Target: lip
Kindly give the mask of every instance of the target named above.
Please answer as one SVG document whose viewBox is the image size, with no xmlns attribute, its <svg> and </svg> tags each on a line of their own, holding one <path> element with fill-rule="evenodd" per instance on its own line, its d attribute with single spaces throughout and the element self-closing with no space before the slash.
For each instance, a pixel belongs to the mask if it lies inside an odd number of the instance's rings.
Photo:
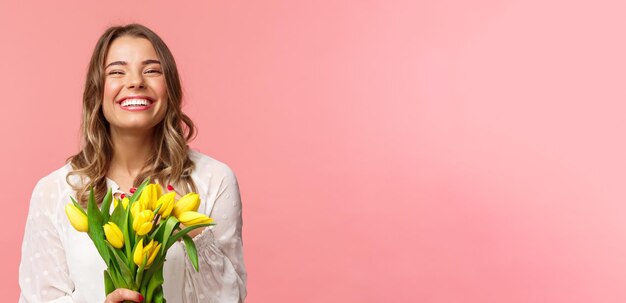
<svg viewBox="0 0 626 303">
<path fill-rule="evenodd" d="M 144 111 L 149 109 L 154 106 L 155 102 L 156 101 L 152 98 L 147 96 L 143 96 L 136 95 L 132 96 L 127 96 L 122 98 L 117 101 L 116 102 L 120 108 L 126 111 L 136 112 L 140 111 Z M 127 99 L 145 99 L 150 101 L 151 103 L 150 104 L 146 106 L 142 106 L 124 107 L 120 104 Z"/>
</svg>

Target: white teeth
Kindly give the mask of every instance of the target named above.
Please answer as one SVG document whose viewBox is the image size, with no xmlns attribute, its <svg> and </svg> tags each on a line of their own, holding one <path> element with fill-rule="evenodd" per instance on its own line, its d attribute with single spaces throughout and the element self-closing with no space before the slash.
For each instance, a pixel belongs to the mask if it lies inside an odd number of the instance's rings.
<svg viewBox="0 0 626 303">
<path fill-rule="evenodd" d="M 127 99 L 120 103 L 122 107 L 137 106 L 146 106 L 150 104 L 152 102 L 146 99 Z"/>
</svg>

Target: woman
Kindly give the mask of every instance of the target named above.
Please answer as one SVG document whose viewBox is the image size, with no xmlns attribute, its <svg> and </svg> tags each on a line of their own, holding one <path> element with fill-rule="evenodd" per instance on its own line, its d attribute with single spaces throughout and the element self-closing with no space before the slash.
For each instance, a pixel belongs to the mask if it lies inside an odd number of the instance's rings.
<svg viewBox="0 0 626 303">
<path fill-rule="evenodd" d="M 39 181 L 32 194 L 23 243 L 19 282 L 21 289 L 20 302 L 122 302 L 126 300 L 140 303 L 143 299 L 139 293 L 125 289 L 117 289 L 105 298 L 103 276 L 106 267 L 86 233 L 80 233 L 71 227 L 63 209 L 73 195 L 85 206 L 89 186 L 94 186 L 97 201 L 101 201 L 108 188 L 112 188 L 116 197 L 127 194 L 147 177 L 165 186 L 172 185 L 179 195 L 192 191 L 199 193 L 202 201 L 198 211 L 213 217 L 217 225 L 191 233 L 198 250 L 200 271 L 196 273 L 185 254 L 184 245 L 176 243 L 168 252 L 164 270 L 165 282 L 163 286 L 165 298 L 170 302 L 243 302 L 246 296 L 246 272 L 243 260 L 242 238 L 241 201 L 236 177 L 228 166 L 206 155 L 188 148 L 187 142 L 193 138 L 195 131 L 193 123 L 181 110 L 182 91 L 174 59 L 164 42 L 151 30 L 141 25 L 133 24 L 127 26 L 111 27 L 100 37 L 90 61 L 83 97 L 82 150 L 68 159 L 68 163 Z"/>
</svg>

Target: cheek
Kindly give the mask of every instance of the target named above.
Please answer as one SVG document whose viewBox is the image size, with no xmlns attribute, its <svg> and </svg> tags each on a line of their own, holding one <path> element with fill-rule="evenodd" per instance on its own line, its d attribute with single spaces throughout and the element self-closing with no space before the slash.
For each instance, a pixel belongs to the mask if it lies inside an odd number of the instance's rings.
<svg viewBox="0 0 626 303">
<path fill-rule="evenodd" d="M 158 94 L 160 98 L 166 98 L 167 96 L 167 92 L 166 85 L 164 81 L 156 81 L 153 86 L 153 88 L 156 94 Z"/>
<path fill-rule="evenodd" d="M 120 89 L 120 84 L 113 81 L 105 81 L 103 89 L 103 99 L 102 110 L 106 120 L 110 122 L 111 114 L 115 105 L 114 101 Z"/>
<path fill-rule="evenodd" d="M 104 94 L 103 98 L 105 103 L 107 103 L 107 101 L 113 101 L 117 95 L 121 87 L 121 85 L 120 84 L 115 82 L 116 81 L 105 81 L 103 94 Z"/>
<path fill-rule="evenodd" d="M 163 101 L 160 110 L 161 111 L 160 116 L 165 116 L 165 111 L 167 111 L 168 105 L 169 104 L 168 99 L 167 90 L 166 86 L 165 81 L 154 81 L 156 82 L 152 83 L 152 88 L 154 92 L 159 98 L 159 99 Z"/>
</svg>

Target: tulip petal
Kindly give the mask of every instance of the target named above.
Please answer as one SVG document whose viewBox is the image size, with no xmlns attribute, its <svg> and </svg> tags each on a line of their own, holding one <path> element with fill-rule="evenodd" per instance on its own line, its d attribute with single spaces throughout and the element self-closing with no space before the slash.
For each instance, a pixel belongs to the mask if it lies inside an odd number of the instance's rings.
<svg viewBox="0 0 626 303">
<path fill-rule="evenodd" d="M 156 257 L 158 253 L 161 246 L 161 244 L 158 244 L 150 248 L 150 253 L 149 257 L 147 261 L 147 267 L 151 265 Z"/>
<path fill-rule="evenodd" d="M 122 232 L 118 226 L 113 222 L 109 222 L 103 226 L 106 238 L 113 247 L 118 248 L 118 249 L 123 247 L 124 243 L 124 237 Z"/>
<path fill-rule="evenodd" d="M 192 192 L 192 193 L 187 194 L 179 199 L 175 204 L 173 211 L 174 216 L 179 217 L 183 213 L 189 211 L 197 211 L 199 207 L 200 203 L 200 198 L 198 194 Z"/>
<path fill-rule="evenodd" d="M 143 262 L 144 257 L 143 248 L 143 239 L 140 239 L 135 248 L 134 254 L 133 255 L 133 259 L 134 263 L 138 266 L 141 266 Z"/>
<path fill-rule="evenodd" d="M 65 208 L 66 214 L 71 224 L 77 231 L 84 232 L 88 232 L 88 221 L 87 216 L 74 205 L 72 204 L 67 204 Z"/>
<path fill-rule="evenodd" d="M 147 222 L 142 224 L 141 225 L 137 231 L 137 235 L 140 236 L 146 235 L 152 228 L 152 224 L 151 222 Z"/>
<path fill-rule="evenodd" d="M 161 216 L 162 218 L 166 218 L 170 215 L 174 205 L 174 201 L 176 193 L 175 192 L 171 192 L 162 196 L 159 199 L 157 203 L 157 208 L 160 206 L 159 212 L 158 212 Z"/>
<path fill-rule="evenodd" d="M 136 214 L 136 216 L 133 220 L 133 229 L 138 233 L 136 234 L 140 236 L 144 235 L 149 232 L 152 228 L 152 221 L 154 217 L 154 213 L 150 210 L 146 209 Z"/>
<path fill-rule="evenodd" d="M 212 223 L 213 219 L 201 213 L 200 213 L 193 211 L 188 211 L 183 213 L 178 217 L 178 218 L 181 223 L 186 226 L 191 226 L 201 224 L 205 224 Z"/>
</svg>

